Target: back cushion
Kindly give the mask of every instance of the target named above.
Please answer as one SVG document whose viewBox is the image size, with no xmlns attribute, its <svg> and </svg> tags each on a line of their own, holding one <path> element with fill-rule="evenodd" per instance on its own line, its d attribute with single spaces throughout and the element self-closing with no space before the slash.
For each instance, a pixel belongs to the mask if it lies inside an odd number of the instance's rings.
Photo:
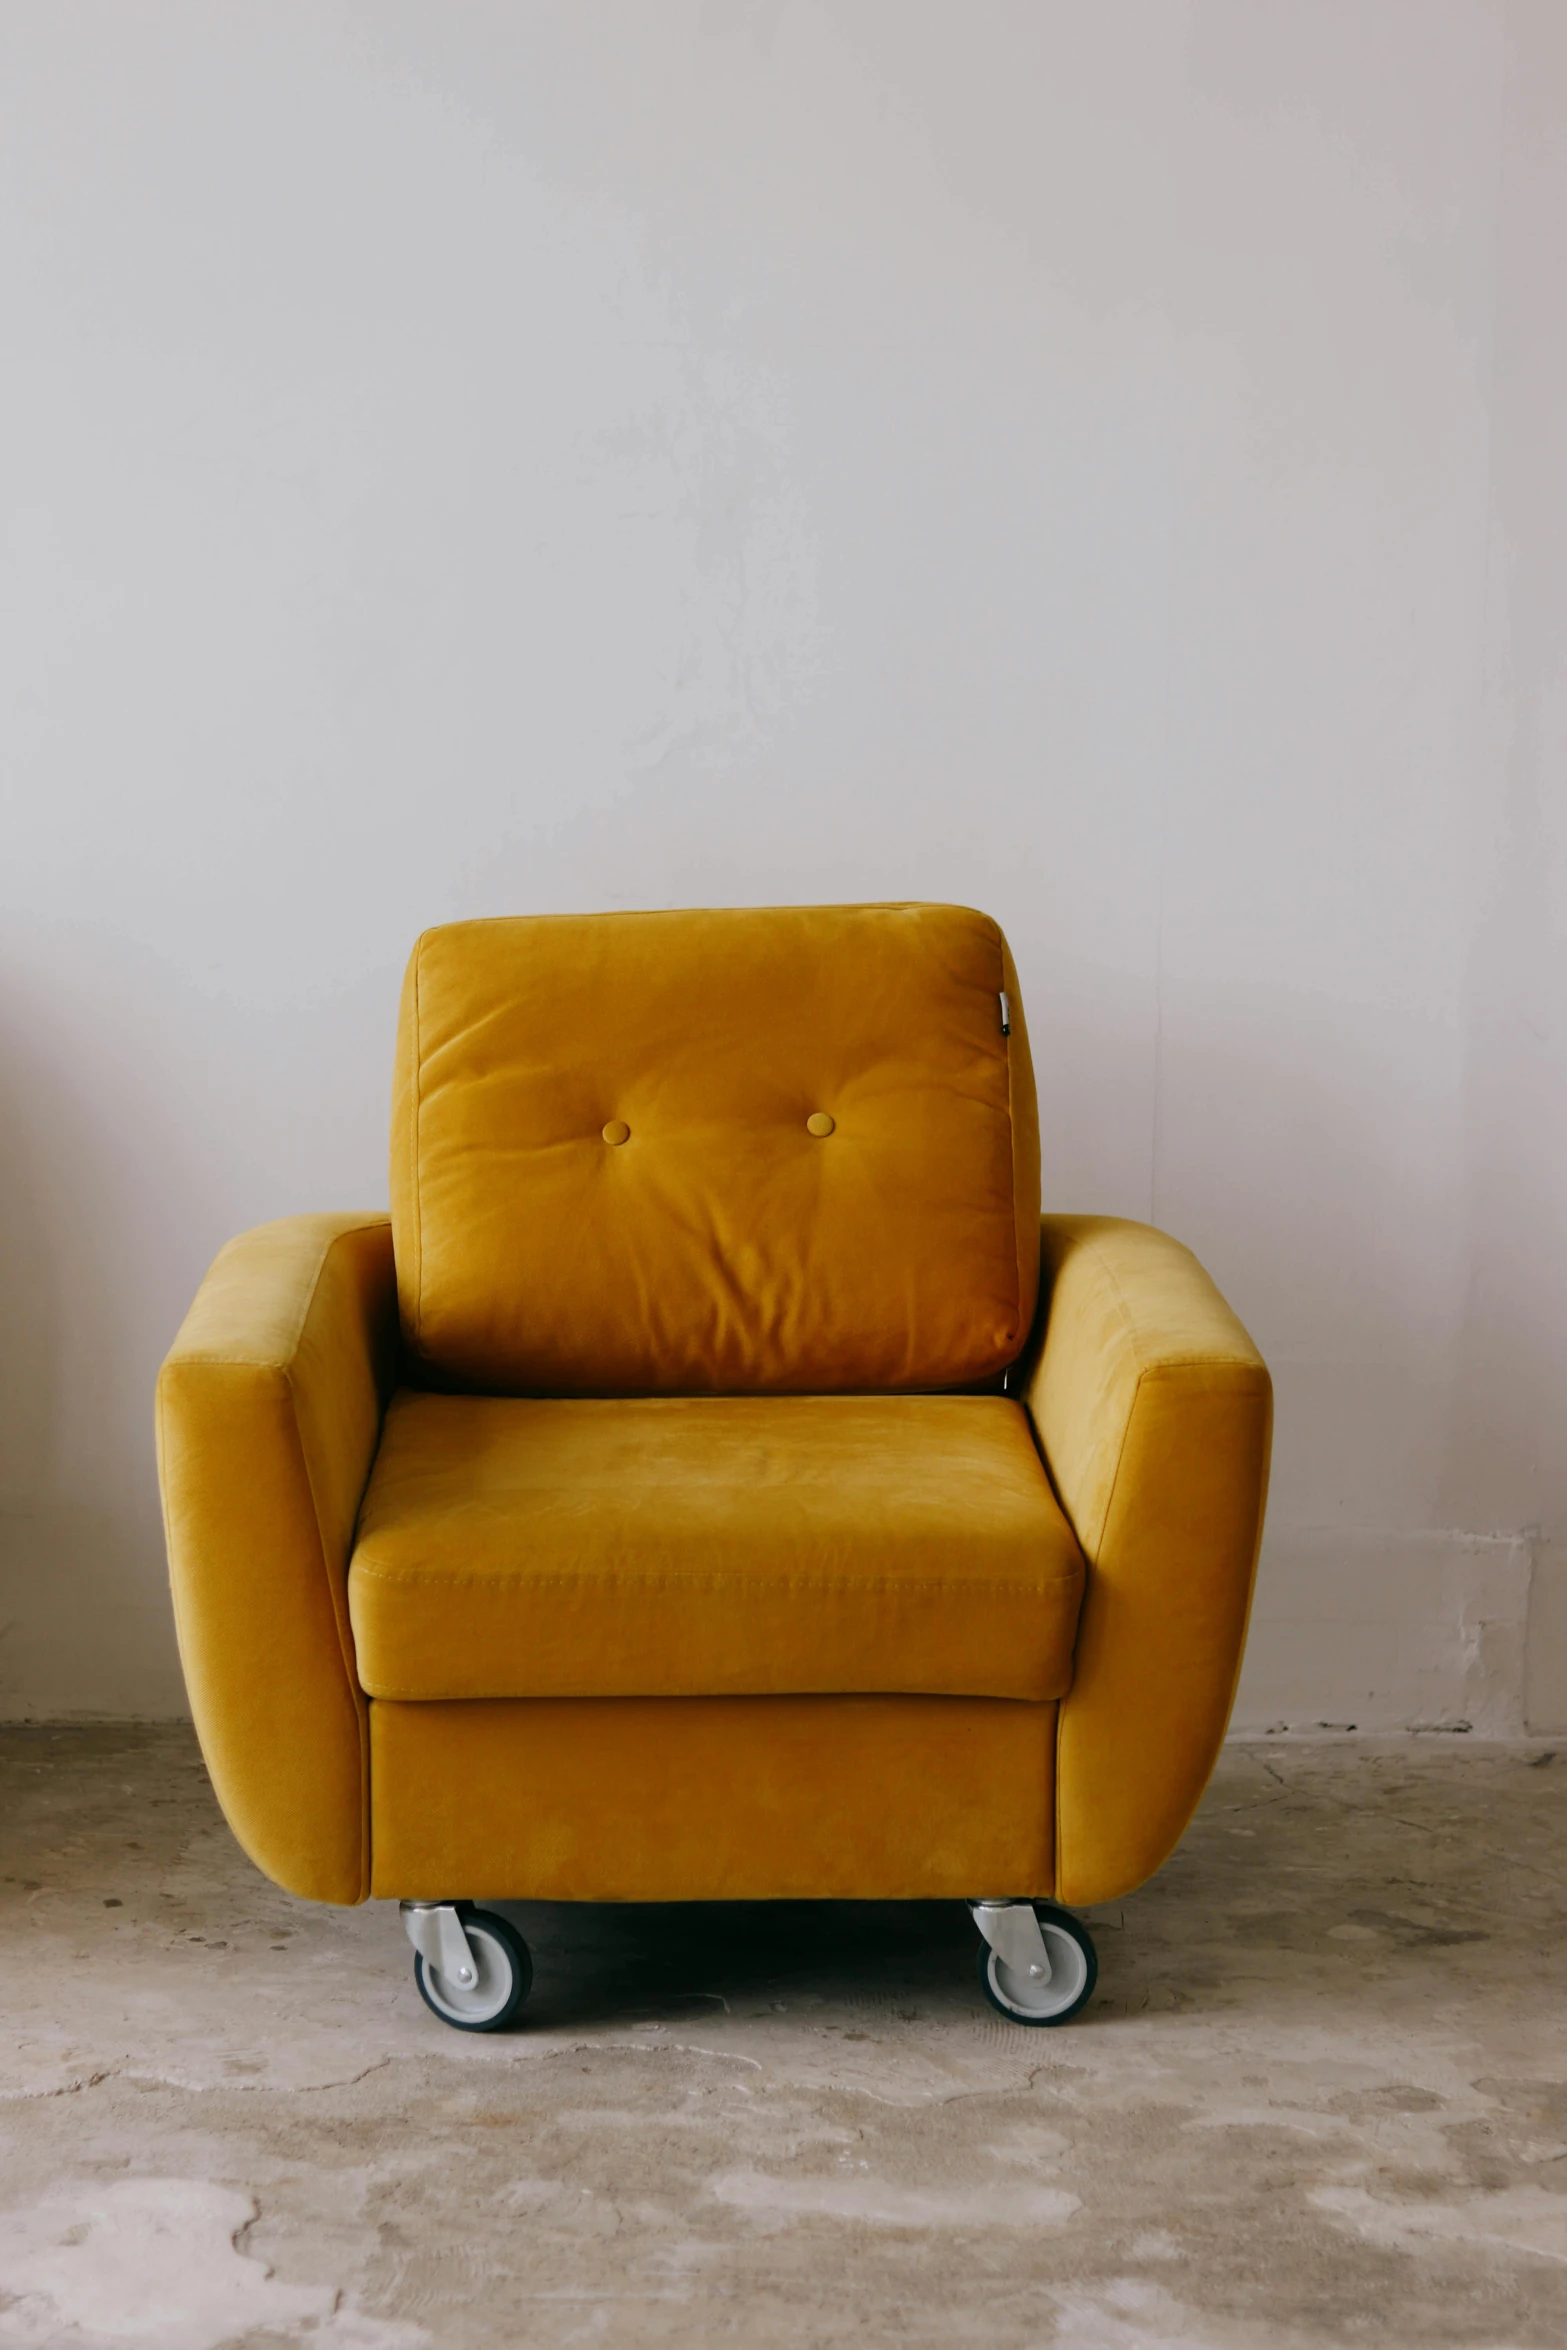
<svg viewBox="0 0 1567 2350">
<path fill-rule="evenodd" d="M 573 1395 L 906 1389 L 955 1385 L 992 1376 L 1017 1356 L 1030 1329 L 1038 1277 L 1039 1162 L 1034 1086 L 1016 978 L 997 924 L 965 908 L 896 905 L 512 918 L 445 925 L 419 939 L 407 974 L 400 1021 L 392 1151 L 392 1214 L 403 1330 L 415 1377 L 489 1392 Z M 1001 993 L 1010 999 L 1011 1037 L 1002 1034 Z"/>
</svg>

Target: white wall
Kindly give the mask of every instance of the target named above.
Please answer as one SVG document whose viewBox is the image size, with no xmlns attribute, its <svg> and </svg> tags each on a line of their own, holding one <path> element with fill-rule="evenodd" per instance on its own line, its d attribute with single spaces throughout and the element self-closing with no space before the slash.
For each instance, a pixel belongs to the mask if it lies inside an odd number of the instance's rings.
<svg viewBox="0 0 1567 2350">
<path fill-rule="evenodd" d="M 401 961 L 422 924 L 482 911 L 926 895 L 993 909 L 1017 947 L 1040 1061 L 1048 1201 L 1155 1217 L 1198 1247 L 1271 1356 L 1280 1399 L 1275 1499 L 1242 1720 L 1519 1723 L 1528 1623 L 1531 1720 L 1567 1724 L 1567 1554 L 1560 1542 L 1567 1365 L 1567 1089 L 1563 1069 L 1567 384 L 1567 14 L 1556 0 L 717 0 L 608 5 L 30 0 L 0 16 L 5 852 L 0 930 L 0 1480 L 5 1552 L 0 1708 L 11 1713 L 172 1711 L 182 1703 L 165 1604 L 149 1428 L 154 1368 L 211 1253 L 237 1227 L 296 1208 L 381 1202 L 391 1038 Z"/>
</svg>

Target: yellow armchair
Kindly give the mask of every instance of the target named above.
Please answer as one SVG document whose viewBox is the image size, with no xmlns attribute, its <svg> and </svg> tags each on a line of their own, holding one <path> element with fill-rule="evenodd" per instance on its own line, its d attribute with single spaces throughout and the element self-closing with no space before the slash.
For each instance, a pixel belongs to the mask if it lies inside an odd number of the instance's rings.
<svg viewBox="0 0 1567 2350">
<path fill-rule="evenodd" d="M 244 1849 L 274 1880 L 311 1899 L 400 1898 L 426 2004 L 460 2029 L 509 2023 L 528 1990 L 529 1960 L 512 1924 L 482 1899 L 969 1898 L 986 1994 L 1019 2022 L 1064 2022 L 1093 1990 L 1093 1942 L 1073 1909 L 1132 1889 L 1173 1850 L 1214 1763 L 1240 1664 L 1266 1484 L 1271 1391 L 1259 1354 L 1189 1252 L 1146 1226 L 1039 1214 L 1037 1115 L 1017 978 L 995 925 L 963 909 L 918 906 L 548 919 L 453 925 L 420 941 L 404 992 L 394 1118 L 392 1215 L 294 1217 L 242 1236 L 219 1255 L 160 1374 L 157 1429 L 176 1617 L 193 1714 L 218 1797 Z"/>
</svg>

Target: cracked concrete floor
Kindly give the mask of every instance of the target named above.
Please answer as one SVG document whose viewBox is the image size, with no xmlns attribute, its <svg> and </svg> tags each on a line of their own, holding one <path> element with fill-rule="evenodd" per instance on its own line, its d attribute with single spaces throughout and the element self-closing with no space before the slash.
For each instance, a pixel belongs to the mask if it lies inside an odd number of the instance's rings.
<svg viewBox="0 0 1567 2350">
<path fill-rule="evenodd" d="M 494 2039 L 447 2032 L 419 2004 L 394 1910 L 317 1911 L 266 1886 L 229 1840 L 187 1731 L 174 1728 L 0 1731 L 0 2345 L 247 2350 L 294 2342 L 376 2350 L 617 2343 L 1058 2345 L 1067 2350 L 1315 2350 L 1328 2343 L 1554 2350 L 1567 2340 L 1567 2017 L 1563 2013 L 1567 1754 L 1436 1741 L 1231 1747 L 1185 1846 L 1150 1888 L 1097 1914 L 1101 1989 L 1077 2024 L 1048 2033 L 1005 2026 L 980 2000 L 968 1918 L 955 1906 L 622 1911 L 514 1905 L 538 1966 L 523 2029 Z"/>
</svg>

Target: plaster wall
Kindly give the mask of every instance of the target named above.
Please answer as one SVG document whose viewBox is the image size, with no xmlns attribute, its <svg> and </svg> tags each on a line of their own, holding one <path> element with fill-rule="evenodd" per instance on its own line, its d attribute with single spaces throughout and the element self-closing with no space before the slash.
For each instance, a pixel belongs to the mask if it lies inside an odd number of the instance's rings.
<svg viewBox="0 0 1567 2350">
<path fill-rule="evenodd" d="M 994 910 L 1015 942 L 1040 1063 L 1047 1201 L 1154 1218 L 1196 1246 L 1259 1338 L 1279 1380 L 1278 1463 L 1241 1722 L 1567 1726 L 1564 946 L 1567 19 L 1552 0 L 1015 0 L 617 5 L 61 4 L 0 21 L 0 226 L 5 273 L 0 1133 L 0 1712 L 159 1715 L 183 1704 L 164 1593 L 149 1426 L 152 1374 L 206 1263 L 234 1229 L 293 1209 L 381 1202 L 392 1027 L 406 948 L 429 921 L 506 910 L 930 895 Z"/>
</svg>

